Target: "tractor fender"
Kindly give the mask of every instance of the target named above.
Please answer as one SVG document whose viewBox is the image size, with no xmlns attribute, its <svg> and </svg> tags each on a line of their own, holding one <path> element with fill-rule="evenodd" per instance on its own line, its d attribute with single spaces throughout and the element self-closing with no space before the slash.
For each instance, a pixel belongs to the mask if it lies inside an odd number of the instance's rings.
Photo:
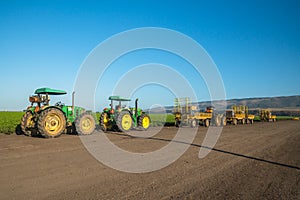
<svg viewBox="0 0 300 200">
<path fill-rule="evenodd" d="M 133 118 L 134 112 L 133 113 L 130 109 L 126 110 L 128 109 L 122 111 L 128 111 L 130 113 L 131 117 L 132 118 Z"/>
<path fill-rule="evenodd" d="M 64 115 L 64 116 L 67 121 L 66 114 L 62 111 L 61 107 L 57 106 L 44 106 L 46 107 L 42 107 L 42 109 L 40 109 L 39 113 L 43 111 L 48 109 L 53 108 L 60 110 Z"/>
<path fill-rule="evenodd" d="M 51 108 L 55 108 L 60 110 L 62 109 L 58 106 L 45 106 L 41 108 L 41 110 L 45 110 Z"/>
<path fill-rule="evenodd" d="M 34 114 L 34 109 L 30 108 L 29 108 L 24 112 L 31 112 L 29 113 Z"/>
</svg>

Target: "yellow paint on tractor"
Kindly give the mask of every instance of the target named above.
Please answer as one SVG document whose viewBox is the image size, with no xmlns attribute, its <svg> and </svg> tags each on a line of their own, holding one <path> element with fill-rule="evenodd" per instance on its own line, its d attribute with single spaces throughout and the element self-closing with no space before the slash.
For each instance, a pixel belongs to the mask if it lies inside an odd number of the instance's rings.
<svg viewBox="0 0 300 200">
<path fill-rule="evenodd" d="M 191 118 L 200 120 L 211 119 L 212 117 L 212 112 L 208 113 L 200 112 L 198 112 L 194 114 Z"/>
<path fill-rule="evenodd" d="M 204 124 L 205 126 L 209 126 L 210 120 L 212 119 L 213 107 L 209 106 L 210 107 L 207 107 L 205 112 L 199 112 L 197 106 L 191 104 L 190 99 L 187 97 L 183 98 L 175 98 L 174 104 L 174 108 L 173 112 L 175 120 L 175 125 L 178 126 L 181 124 L 184 124 L 193 126 L 191 123 L 195 121 L 198 123 Z"/>
<path fill-rule="evenodd" d="M 145 130 L 146 129 L 150 126 L 150 121 L 149 117 L 144 117 L 142 121 L 142 126 Z"/>
<path fill-rule="evenodd" d="M 259 111 L 260 119 L 260 120 L 264 121 L 268 121 L 275 122 L 277 118 L 277 117 L 276 115 L 272 115 L 272 113 L 270 109 L 263 109 Z"/>
<path fill-rule="evenodd" d="M 248 123 L 252 124 L 254 121 L 254 119 L 255 115 L 249 114 L 248 111 L 248 107 L 244 105 L 238 105 L 240 106 L 234 105 L 231 108 L 231 109 L 226 110 L 226 123 L 231 123 L 235 125 L 236 125 L 239 123 L 243 124 Z"/>
<path fill-rule="evenodd" d="M 122 123 L 121 121 L 122 127 L 125 131 L 129 130 L 132 126 L 132 119 L 130 115 L 131 114 L 125 114 L 122 118 Z"/>
</svg>

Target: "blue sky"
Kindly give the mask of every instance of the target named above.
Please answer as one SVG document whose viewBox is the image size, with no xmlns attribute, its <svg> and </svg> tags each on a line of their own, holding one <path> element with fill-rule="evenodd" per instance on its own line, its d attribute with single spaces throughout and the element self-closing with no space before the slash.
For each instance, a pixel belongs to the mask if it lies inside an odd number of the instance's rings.
<svg viewBox="0 0 300 200">
<path fill-rule="evenodd" d="M 235 98 L 275 96 L 300 95 L 300 2 L 296 1 L 172 1 L 46 1 L 21 1 L 1 0 L 0 5 L 0 93 L 0 110 L 24 110 L 29 103 L 27 98 L 36 88 L 45 86 L 60 89 L 64 89 L 70 93 L 60 99 L 65 102 L 69 103 L 77 74 L 83 61 L 97 45 L 113 35 L 131 29 L 145 27 L 161 27 L 178 31 L 192 38 L 204 47 L 214 61 L 222 76 L 228 99 Z M 107 98 L 111 93 L 111 87 L 124 72 L 118 70 L 118 65 L 125 65 L 128 70 L 144 63 L 153 62 L 167 64 L 186 76 L 191 82 L 201 100 L 209 100 L 209 95 L 205 84 L 201 78 L 195 78 L 193 71 L 185 61 L 169 53 L 149 50 L 120 58 L 106 74 L 105 81 L 107 85 L 106 89 L 96 92 L 96 110 L 100 110 L 108 103 Z M 149 107 L 154 104 L 172 105 L 174 96 L 165 88 L 160 88 L 156 85 L 152 87 L 146 87 L 134 93 L 133 97 L 138 96 L 141 100 L 142 106 Z M 168 80 L 173 78 L 165 76 Z M 59 99 L 54 98 L 53 103 Z"/>
</svg>

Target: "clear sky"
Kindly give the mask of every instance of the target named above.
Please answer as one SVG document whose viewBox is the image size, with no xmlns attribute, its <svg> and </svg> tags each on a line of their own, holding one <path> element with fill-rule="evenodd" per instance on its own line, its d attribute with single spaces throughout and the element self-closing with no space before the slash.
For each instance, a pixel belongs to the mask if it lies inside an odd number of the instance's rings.
<svg viewBox="0 0 300 200">
<path fill-rule="evenodd" d="M 283 0 L 279 1 L 258 1 L 254 0 L 236 1 L 168 1 L 129 1 L 55 1 L 27 1 L 1 0 L 0 5 L 0 101 L 0 110 L 24 110 L 29 103 L 28 96 L 32 94 L 36 88 L 45 86 L 69 91 L 67 96 L 61 98 L 63 102 L 70 103 L 71 94 L 78 71 L 85 58 L 97 45 L 113 35 L 131 29 L 145 27 L 160 27 L 176 30 L 192 38 L 204 47 L 214 61 L 218 68 L 223 79 L 228 99 L 235 98 L 295 95 L 300 95 L 300 1 Z M 106 90 L 96 92 L 96 110 L 101 110 L 103 106 L 108 105 L 107 97 L 112 94 L 110 86 L 122 75 L 122 71 L 118 71 L 118 65 L 126 65 L 128 70 L 144 63 L 151 62 L 166 64 L 178 70 L 180 66 L 189 66 L 185 61 L 167 53 L 153 50 L 130 54 L 114 63 L 116 68 L 106 73 L 109 78 L 104 79 L 107 86 Z M 156 85 L 135 92 L 134 96 L 139 96 L 143 101 L 142 106 L 148 107 L 154 104 L 173 105 L 173 95 L 165 88 L 161 88 Z M 207 89 L 201 80 L 196 83 L 193 79 L 191 70 L 181 71 L 191 82 L 197 88 L 197 92 L 202 100 L 209 100 Z"/>
</svg>

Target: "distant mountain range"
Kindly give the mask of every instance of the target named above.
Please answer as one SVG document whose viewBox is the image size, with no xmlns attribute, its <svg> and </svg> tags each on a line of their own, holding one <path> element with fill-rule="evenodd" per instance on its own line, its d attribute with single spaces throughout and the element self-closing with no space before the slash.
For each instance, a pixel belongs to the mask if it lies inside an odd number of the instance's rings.
<svg viewBox="0 0 300 200">
<path fill-rule="evenodd" d="M 227 105 L 227 108 L 231 108 L 232 105 L 244 105 L 248 106 L 249 110 L 253 113 L 260 109 L 264 109 L 269 108 L 279 114 L 279 112 L 281 113 L 284 111 L 291 111 L 296 114 L 296 113 L 300 113 L 300 95 L 296 95 L 294 96 L 288 96 L 272 97 L 250 98 L 235 99 L 231 99 L 226 101 Z M 191 103 L 194 105 L 198 105 L 199 109 L 204 111 L 206 107 L 212 105 L 211 101 L 207 101 L 203 102 L 195 102 Z M 174 106 L 166 106 L 165 108 L 167 113 L 172 113 L 173 107 Z M 159 109 L 152 108 L 151 111 L 153 113 L 158 113 L 163 110 Z M 213 101 L 214 105 L 220 103 L 220 101 Z"/>
<path fill-rule="evenodd" d="M 233 105 L 246 105 L 251 109 L 260 109 L 264 108 L 281 109 L 299 109 L 300 111 L 300 95 L 295 95 L 297 96 L 287 96 L 273 97 L 253 98 L 233 99 L 227 100 L 227 107 L 229 108 Z M 199 102 L 198 104 L 200 108 L 205 107 L 211 104 L 211 102 Z"/>
</svg>

